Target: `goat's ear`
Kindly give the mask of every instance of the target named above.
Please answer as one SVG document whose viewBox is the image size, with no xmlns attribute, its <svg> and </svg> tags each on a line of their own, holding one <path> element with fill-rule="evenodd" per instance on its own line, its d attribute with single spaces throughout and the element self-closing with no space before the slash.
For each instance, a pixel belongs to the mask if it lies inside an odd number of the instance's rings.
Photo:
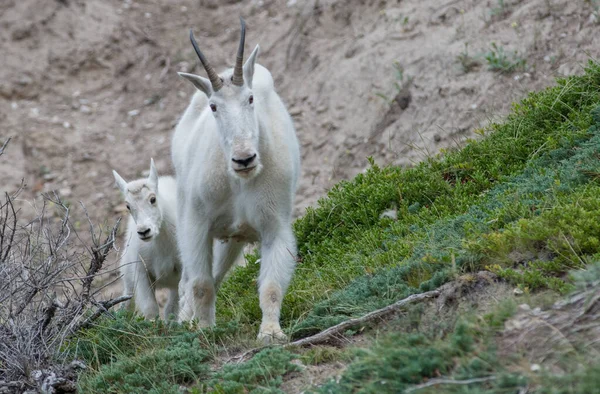
<svg viewBox="0 0 600 394">
<path fill-rule="evenodd" d="M 158 186 L 158 174 L 154 163 L 153 158 L 151 158 L 150 173 L 149 172 L 148 183 L 156 190 Z"/>
<path fill-rule="evenodd" d="M 204 78 L 200 76 L 193 74 L 178 72 L 179 76 L 189 81 L 199 90 L 205 93 L 207 97 L 211 97 L 212 93 L 213 93 L 212 86 L 209 79 Z"/>
<path fill-rule="evenodd" d="M 114 169 L 113 171 L 113 175 L 115 179 L 116 184 L 121 192 L 121 193 L 125 194 L 127 189 L 127 183 Z"/>
<path fill-rule="evenodd" d="M 259 45 L 257 44 L 255 48 L 243 66 L 243 74 L 244 80 L 246 84 L 249 88 L 252 88 L 252 81 L 253 79 L 255 62 L 259 52 Z"/>
</svg>

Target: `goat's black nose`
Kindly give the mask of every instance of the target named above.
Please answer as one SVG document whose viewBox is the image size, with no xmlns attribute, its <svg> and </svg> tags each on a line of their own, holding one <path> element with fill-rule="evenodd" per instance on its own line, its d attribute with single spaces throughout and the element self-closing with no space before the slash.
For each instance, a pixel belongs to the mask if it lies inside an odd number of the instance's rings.
<svg viewBox="0 0 600 394">
<path fill-rule="evenodd" d="M 255 159 L 257 155 L 255 154 L 253 154 L 253 155 L 245 159 L 238 159 L 232 158 L 232 161 L 238 164 L 240 164 L 246 167 Z"/>
<path fill-rule="evenodd" d="M 144 231 L 137 231 L 137 232 L 140 236 L 144 237 L 148 236 L 151 230 L 149 228 Z"/>
</svg>

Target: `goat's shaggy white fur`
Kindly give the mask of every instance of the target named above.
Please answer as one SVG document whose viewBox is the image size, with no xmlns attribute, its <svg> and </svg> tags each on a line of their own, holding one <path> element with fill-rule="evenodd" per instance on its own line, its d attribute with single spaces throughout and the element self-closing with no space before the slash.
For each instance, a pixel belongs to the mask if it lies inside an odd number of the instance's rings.
<svg viewBox="0 0 600 394">
<path fill-rule="evenodd" d="M 257 47 L 243 66 L 243 85 L 234 84 L 232 68 L 221 73 L 222 87 L 215 88 L 211 81 L 196 75 L 179 73 L 198 89 L 177 126 L 172 143 L 172 157 L 178 180 L 178 242 L 182 257 L 183 271 L 181 294 L 180 320 L 196 318 L 203 327 L 215 324 L 215 300 L 219 285 L 247 242 L 261 241 L 261 263 L 259 279 L 259 299 L 263 315 L 258 338 L 267 342 L 273 339 L 285 339 L 279 323 L 281 304 L 295 268 L 296 244 L 291 225 L 293 204 L 300 168 L 299 146 L 291 118 L 274 88 L 273 78 L 267 69 L 255 63 L 259 48 Z"/>
<path fill-rule="evenodd" d="M 169 297 L 164 309 L 165 319 L 178 313 L 179 294 L 178 290 L 181 274 L 181 264 L 177 247 L 175 231 L 176 222 L 177 186 L 175 179 L 169 176 L 158 177 L 152 160 L 150 174 L 147 179 L 140 179 L 127 183 L 113 170 L 116 182 L 124 197 L 131 214 L 128 221 L 125 250 L 120 261 L 120 270 L 123 278 L 125 295 L 132 295 L 136 307 L 145 318 L 156 318 L 159 314 L 159 308 L 155 295 L 155 288 L 169 288 Z"/>
</svg>

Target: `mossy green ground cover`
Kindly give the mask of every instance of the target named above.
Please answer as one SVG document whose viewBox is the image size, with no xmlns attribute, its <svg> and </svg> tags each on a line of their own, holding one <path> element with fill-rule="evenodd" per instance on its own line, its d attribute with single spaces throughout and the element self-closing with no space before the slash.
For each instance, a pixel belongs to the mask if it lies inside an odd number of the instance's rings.
<svg viewBox="0 0 600 394">
<path fill-rule="evenodd" d="M 566 272 L 584 267 L 600 254 L 600 184 L 600 65 L 590 63 L 584 75 L 563 79 L 554 87 L 524 99 L 503 123 L 490 126 L 481 140 L 469 142 L 463 149 L 438 155 L 410 169 L 373 167 L 350 182 L 342 182 L 295 224 L 301 260 L 283 305 L 283 325 L 293 337 L 305 336 L 349 318 L 383 306 L 407 295 L 436 288 L 460 272 L 488 269 L 528 291 L 544 288 L 566 293 L 572 285 Z M 249 266 L 237 269 L 223 286 L 218 297 L 218 329 L 199 333 L 184 326 L 145 322 L 123 314 L 115 320 L 105 319 L 78 339 L 77 355 L 92 363 L 93 370 L 83 377 L 81 385 L 89 392 L 135 392 L 139 390 L 178 390 L 179 385 L 195 385 L 200 390 L 212 389 L 223 392 L 276 391 L 282 375 L 295 367 L 283 351 L 250 364 L 214 371 L 208 366 L 224 348 L 254 335 L 261 316 L 255 284 L 258 268 L 253 255 Z M 432 364 L 427 367 L 417 363 L 422 370 L 405 370 L 395 389 L 419 382 L 433 371 L 458 373 L 446 360 L 465 356 L 484 345 L 484 334 L 462 321 L 448 338 L 431 339 L 421 334 L 391 336 L 381 349 L 394 345 L 402 351 L 393 355 L 397 374 L 403 368 L 401 359 L 428 354 Z M 337 389 L 351 391 L 351 387 L 363 387 L 368 393 L 374 371 L 361 373 L 365 365 L 379 370 L 373 356 L 359 354 Z M 380 219 L 381 212 L 395 205 L 399 220 Z M 521 384 L 509 374 L 492 385 Z M 459 342 L 466 335 L 471 337 L 471 345 Z M 175 363 L 171 368 L 157 366 Z"/>
</svg>

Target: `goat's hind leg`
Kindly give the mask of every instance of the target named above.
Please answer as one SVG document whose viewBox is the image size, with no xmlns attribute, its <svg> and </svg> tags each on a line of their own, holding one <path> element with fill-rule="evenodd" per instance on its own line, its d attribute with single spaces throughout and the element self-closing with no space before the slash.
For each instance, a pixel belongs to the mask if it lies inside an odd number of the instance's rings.
<svg viewBox="0 0 600 394">
<path fill-rule="evenodd" d="M 274 341 L 284 341 L 288 339 L 280 327 L 280 313 L 283 297 L 287 289 L 295 268 L 296 245 L 294 236 L 290 226 L 282 230 L 271 239 L 267 239 L 263 240 L 261 251 L 261 263 L 259 281 L 259 299 L 262 312 L 262 321 L 258 335 L 258 339 L 266 343 Z"/>
<path fill-rule="evenodd" d="M 178 315 L 179 299 L 179 293 L 178 288 L 169 288 L 169 295 L 164 310 L 164 315 L 165 321 L 173 317 Z"/>
<path fill-rule="evenodd" d="M 240 255 L 241 252 L 246 242 L 240 242 L 232 239 L 225 242 L 215 241 L 214 248 L 214 271 L 215 285 L 217 292 L 225 276 Z"/>
</svg>

